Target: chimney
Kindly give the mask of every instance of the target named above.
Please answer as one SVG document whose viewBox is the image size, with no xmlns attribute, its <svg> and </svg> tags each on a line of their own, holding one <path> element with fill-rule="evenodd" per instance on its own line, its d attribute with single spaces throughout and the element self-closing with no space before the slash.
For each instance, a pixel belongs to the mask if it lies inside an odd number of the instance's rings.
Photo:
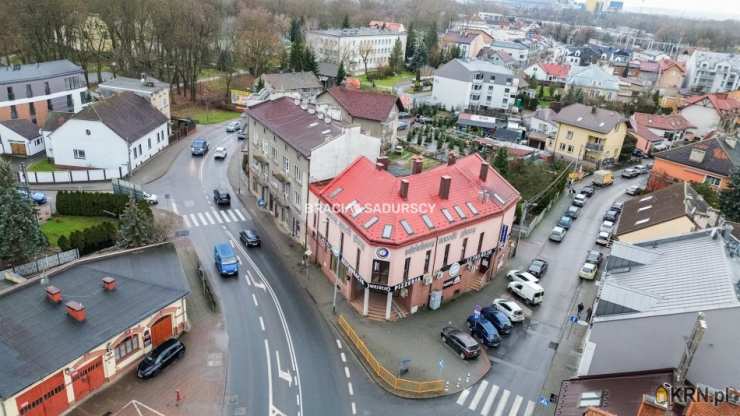
<svg viewBox="0 0 740 416">
<path fill-rule="evenodd" d="M 400 196 L 405 200 L 408 196 L 409 185 L 409 181 L 406 179 L 401 179 L 400 192 Z"/>
<path fill-rule="evenodd" d="M 479 179 L 483 182 L 486 182 L 489 167 L 489 163 L 484 161 L 481 164 L 479 175 Z"/>
<path fill-rule="evenodd" d="M 109 276 L 102 278 L 103 288 L 104 290 L 109 292 L 114 291 L 117 287 L 117 282 L 115 278 Z"/>
<path fill-rule="evenodd" d="M 384 170 L 385 168 L 385 167 L 382 162 L 377 162 L 375 165 L 376 169 L 380 171 Z"/>
<path fill-rule="evenodd" d="M 694 147 L 694 148 L 691 149 L 691 152 L 689 156 L 689 160 L 696 163 L 702 163 L 704 159 L 705 154 L 705 150 Z"/>
<path fill-rule="evenodd" d="M 84 306 L 80 302 L 74 301 L 70 301 L 65 304 L 68 315 L 79 322 L 84 322 L 86 319 L 86 310 Z"/>
<path fill-rule="evenodd" d="M 454 165 L 456 161 L 456 155 L 454 152 L 450 151 L 449 153 L 448 151 L 448 165 Z"/>
<path fill-rule="evenodd" d="M 448 199 L 449 197 L 450 188 L 451 182 L 451 177 L 447 175 L 443 175 L 440 179 L 439 197 L 443 199 Z"/>
<path fill-rule="evenodd" d="M 423 159 L 417 157 L 413 159 L 412 160 L 412 174 L 418 174 L 422 172 Z"/>
<path fill-rule="evenodd" d="M 390 161 L 388 157 L 384 156 L 380 156 L 379 158 L 378 156 L 377 162 L 382 164 L 384 168 L 384 170 L 387 170 L 390 163 Z"/>
<path fill-rule="evenodd" d="M 54 286 L 48 286 L 46 289 L 47 298 L 50 302 L 55 303 L 57 304 L 62 302 L 62 297 L 61 290 L 58 288 Z"/>
</svg>

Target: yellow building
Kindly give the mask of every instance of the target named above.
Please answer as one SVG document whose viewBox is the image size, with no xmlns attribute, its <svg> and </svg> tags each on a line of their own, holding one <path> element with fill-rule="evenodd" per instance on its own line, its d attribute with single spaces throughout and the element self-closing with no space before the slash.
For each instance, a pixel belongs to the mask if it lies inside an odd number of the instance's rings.
<svg viewBox="0 0 740 416">
<path fill-rule="evenodd" d="M 587 0 L 585 4 L 585 7 L 587 11 L 591 13 L 595 13 L 601 11 L 602 11 L 603 5 L 603 1 L 597 0 Z"/>
<path fill-rule="evenodd" d="M 615 162 L 619 157 L 627 129 L 624 117 L 619 113 L 609 110 L 576 103 L 562 109 L 555 117 L 558 126 L 556 137 L 547 141 L 547 148 L 556 158 L 584 162 L 598 168 L 605 164 Z"/>
</svg>

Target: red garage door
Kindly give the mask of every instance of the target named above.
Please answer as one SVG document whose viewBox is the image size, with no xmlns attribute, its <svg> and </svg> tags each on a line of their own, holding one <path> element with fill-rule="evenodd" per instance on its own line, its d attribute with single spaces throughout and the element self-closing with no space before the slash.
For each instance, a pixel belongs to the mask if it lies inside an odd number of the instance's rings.
<svg viewBox="0 0 740 416">
<path fill-rule="evenodd" d="M 166 315 L 155 322 L 151 329 L 152 348 L 155 348 L 162 343 L 168 339 L 172 337 L 172 319 L 171 315 Z"/>
<path fill-rule="evenodd" d="M 75 401 L 81 401 L 87 394 L 103 385 L 105 381 L 104 371 L 102 357 L 99 358 L 80 368 L 72 375 L 73 389 L 75 397 Z"/>
<path fill-rule="evenodd" d="M 60 414 L 68 408 L 68 401 L 64 381 L 63 373 L 61 371 L 38 385 L 19 395 L 16 399 L 17 407 L 21 416 L 55 416 Z"/>
</svg>

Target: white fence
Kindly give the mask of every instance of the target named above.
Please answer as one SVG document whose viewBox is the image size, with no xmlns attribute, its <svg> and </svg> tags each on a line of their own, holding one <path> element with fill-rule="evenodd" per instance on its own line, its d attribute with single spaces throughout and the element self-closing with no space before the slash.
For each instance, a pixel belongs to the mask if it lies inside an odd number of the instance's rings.
<svg viewBox="0 0 740 416">
<path fill-rule="evenodd" d="M 27 172 L 28 183 L 33 184 L 70 183 L 103 181 L 126 177 L 128 170 L 127 166 L 121 166 L 117 168 L 105 169 L 89 169 L 61 171 L 43 171 L 35 172 L 31 171 Z M 26 179 L 23 172 L 19 170 L 18 178 L 21 183 L 24 183 Z"/>
</svg>

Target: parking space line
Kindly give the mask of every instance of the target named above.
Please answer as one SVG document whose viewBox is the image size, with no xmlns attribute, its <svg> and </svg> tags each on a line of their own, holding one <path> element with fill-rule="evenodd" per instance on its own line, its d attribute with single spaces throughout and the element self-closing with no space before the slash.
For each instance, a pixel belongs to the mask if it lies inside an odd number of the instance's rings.
<svg viewBox="0 0 740 416">
<path fill-rule="evenodd" d="M 479 386 L 474 395 L 473 398 L 468 407 L 471 410 L 475 410 L 477 407 L 488 385 L 488 383 L 486 380 L 482 380 L 479 385 Z"/>
<path fill-rule="evenodd" d="M 211 209 L 212 212 L 214 216 L 216 221 L 220 224 L 224 223 L 223 222 L 222 220 L 215 209 Z"/>
</svg>

